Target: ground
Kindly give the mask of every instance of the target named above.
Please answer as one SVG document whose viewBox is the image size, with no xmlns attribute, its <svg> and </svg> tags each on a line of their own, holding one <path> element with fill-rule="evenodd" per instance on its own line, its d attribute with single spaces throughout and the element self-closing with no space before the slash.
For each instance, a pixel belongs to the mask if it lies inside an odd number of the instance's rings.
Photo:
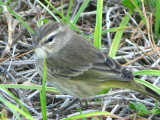
<svg viewBox="0 0 160 120">
<path fill-rule="evenodd" d="M 56 21 L 50 13 L 36 1 L 29 0 L 25 1 L 19 1 L 13 0 L 6 5 L 2 5 L 0 16 L 0 71 L 1 69 L 0 76 L 1 89 L 0 95 L 3 99 L 19 106 L 16 100 L 5 90 L 1 87 L 5 84 L 41 85 L 41 78 L 36 71 L 34 63 L 33 51 L 28 53 L 30 47 L 33 43 L 32 38 L 32 30 L 26 27 L 23 21 L 27 24 L 34 30 L 37 26 L 37 21 L 43 19 L 51 21 Z M 159 49 L 158 42 L 153 42 L 153 32 L 148 30 L 153 28 L 153 24 L 154 20 L 152 12 L 153 8 L 146 5 L 141 9 L 145 10 L 143 14 L 147 13 L 146 19 L 149 24 L 147 26 L 143 23 L 139 14 L 135 12 L 130 15 L 128 14 L 129 8 L 125 7 L 120 1 L 114 0 L 110 1 L 108 0 L 103 2 L 102 30 L 119 27 L 122 20 L 127 13 L 130 19 L 128 24 L 122 35 L 121 40 L 115 59 L 130 71 L 135 72 L 140 70 L 149 69 L 159 70 L 159 55 L 158 51 Z M 104 111 L 110 112 L 116 115 L 120 119 L 131 120 L 136 117 L 136 111 L 129 107 L 129 103 L 143 103 L 149 111 L 154 107 L 155 101 L 153 98 L 146 96 L 134 91 L 121 89 L 113 89 L 108 93 L 92 97 L 86 100 L 82 100 L 76 104 L 73 105 L 64 112 L 60 114 L 55 114 L 52 110 L 57 110 L 75 99 L 74 97 L 59 92 L 47 91 L 46 97 L 47 115 L 48 119 L 56 119 L 56 120 L 68 117 L 75 114 Z M 41 111 L 39 90 L 13 88 L 13 85 L 11 88 L 7 87 L 9 91 L 21 101 L 35 119 L 42 119 Z M 77 28 L 87 35 L 94 33 L 96 21 L 96 12 L 97 4 L 96 0 L 91 0 L 76 23 Z M 106 55 L 110 51 L 111 45 L 116 33 L 116 31 L 108 32 L 102 35 L 102 50 Z M 51 0 L 52 5 L 66 16 L 69 8 L 69 0 Z M 0 106 L 1 118 L 16 119 L 8 106 L 1 100 Z M 70 18 L 71 22 L 83 3 L 83 0 L 75 0 L 72 6 Z M 159 77 L 143 75 L 145 76 L 137 76 L 144 80 L 144 79 L 157 86 L 160 86 Z M 150 118 L 153 120 L 159 120 L 160 115 L 148 114 L 136 120 L 147 120 Z M 88 117 L 87 119 L 102 120 L 106 119 L 109 120 L 111 118 L 101 115 L 93 117 Z M 46 2 L 41 0 L 44 5 L 50 9 L 53 14 L 61 19 L 61 16 L 54 10 L 48 6 Z M 23 20 L 22 22 L 16 15 L 19 15 Z M 19 118 L 27 119 L 23 115 Z M 92 38 L 89 39 L 93 42 Z M 3 113 L 5 117 L 3 118 Z"/>
</svg>

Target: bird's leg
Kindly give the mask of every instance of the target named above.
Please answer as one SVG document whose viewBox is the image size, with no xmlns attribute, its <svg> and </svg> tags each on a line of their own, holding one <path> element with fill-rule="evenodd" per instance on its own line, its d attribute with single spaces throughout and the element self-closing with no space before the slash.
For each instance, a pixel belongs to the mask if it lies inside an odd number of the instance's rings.
<svg viewBox="0 0 160 120">
<path fill-rule="evenodd" d="M 81 102 L 80 103 L 81 108 L 88 109 L 89 106 L 87 100 L 86 99 L 84 100 Z M 84 105 L 82 102 L 84 101 Z"/>
<path fill-rule="evenodd" d="M 54 110 L 54 113 L 58 114 L 62 114 L 61 113 L 66 111 L 66 109 L 67 109 L 71 106 L 76 103 L 81 99 L 77 98 L 75 99 L 70 103 L 67 105 L 63 107 L 58 110 Z"/>
</svg>

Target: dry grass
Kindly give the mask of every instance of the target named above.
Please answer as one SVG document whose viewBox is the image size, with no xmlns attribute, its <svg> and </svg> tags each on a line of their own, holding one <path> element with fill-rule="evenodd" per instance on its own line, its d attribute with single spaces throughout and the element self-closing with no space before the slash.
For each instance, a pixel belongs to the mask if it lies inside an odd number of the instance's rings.
<svg viewBox="0 0 160 120">
<path fill-rule="evenodd" d="M 32 36 L 20 22 L 7 11 L 0 14 L 0 64 L 2 71 L 0 74 L 0 84 L 8 84 L 41 85 L 41 79 L 35 69 L 33 56 L 33 52 L 25 54 L 22 53 L 27 52 L 29 48 L 32 44 Z M 155 69 L 159 70 L 159 45 L 154 42 L 153 34 L 152 29 L 153 19 L 153 15 L 150 11 L 146 11 L 144 6 L 144 14 L 147 14 L 146 18 L 147 22 L 147 26 L 142 23 L 139 16 L 135 14 L 130 17 L 130 21 L 128 26 L 133 27 L 125 30 L 116 58 L 119 62 L 127 67 L 130 71 L 134 72 L 139 70 L 148 69 Z M 101 95 L 94 97 L 90 98 L 87 102 L 88 103 L 87 108 L 84 101 L 81 101 L 83 105 L 79 103 L 72 106 L 61 115 L 55 115 L 53 111 L 67 104 L 74 99 L 72 97 L 58 92 L 54 93 L 47 93 L 47 117 L 51 119 L 59 119 L 64 118 L 73 114 L 79 113 L 78 107 L 82 112 L 99 111 L 107 111 L 115 114 L 122 117 L 131 115 L 136 111 L 131 110 L 128 106 L 129 101 L 136 102 L 140 102 L 146 105 L 149 109 L 153 108 L 154 104 L 154 100 L 145 96 L 141 94 L 130 90 L 115 89 L 108 94 Z M 52 21 L 55 21 L 52 16 L 38 4 L 35 1 L 34 3 L 29 0 L 25 1 L 19 1 L 17 5 L 13 9 L 16 13 L 20 15 L 33 29 L 36 27 L 36 21 L 43 18 L 46 18 Z M 127 9 L 116 0 L 104 2 L 103 20 L 102 22 L 104 30 L 109 28 L 118 27 L 123 17 L 126 13 Z M 42 119 L 41 112 L 39 96 L 39 90 L 10 89 L 9 89 L 18 99 L 22 101 L 35 119 Z M 81 16 L 77 23 L 78 28 L 82 30 L 86 34 L 94 32 L 96 13 L 96 4 L 95 0 L 92 0 Z M 115 34 L 114 32 L 111 32 L 103 35 L 102 41 L 103 43 L 102 50 L 107 53 L 108 53 L 110 47 Z M 53 0 L 52 3 L 59 11 L 63 8 L 65 15 L 69 7 L 68 0 L 63 0 L 63 6 L 59 1 Z M 145 79 L 158 86 L 160 85 L 159 77 L 154 77 L 142 76 L 141 79 Z M 8 109 L 7 107 L 0 103 L 0 110 L 4 112 L 7 117 L 12 119 L 13 115 Z M 7 100 L 15 104 L 17 104 L 9 95 L 0 89 L 0 96 L 4 97 Z M 76 12 L 76 8 L 82 3 L 79 2 L 74 2 L 72 11 L 71 12 L 71 18 L 73 18 Z M 157 120 L 160 118 L 160 114 L 151 118 Z M 105 119 L 105 117 L 100 117 L 100 119 Z M 150 118 L 149 115 L 144 117 Z M 52 12 L 58 16 L 53 10 Z M 15 3 L 13 1 L 11 4 Z"/>
</svg>

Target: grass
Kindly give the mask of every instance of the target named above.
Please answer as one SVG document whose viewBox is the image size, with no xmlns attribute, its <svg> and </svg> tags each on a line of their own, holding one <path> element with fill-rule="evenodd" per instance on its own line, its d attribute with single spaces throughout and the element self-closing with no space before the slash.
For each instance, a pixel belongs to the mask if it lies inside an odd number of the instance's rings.
<svg viewBox="0 0 160 120">
<path fill-rule="evenodd" d="M 43 120 L 47 120 L 47 116 L 46 103 L 46 88 L 45 90 L 46 86 L 46 77 L 47 71 L 46 58 L 44 58 L 43 68 L 43 72 L 42 85 L 42 89 L 40 93 L 40 98 L 41 108 L 43 119 Z"/>
<path fill-rule="evenodd" d="M 20 119 L 20 114 L 24 116 L 25 117 L 30 120 L 34 120 L 34 118 L 27 112 L 26 114 L 26 112 L 22 110 L 18 107 L 10 102 L 9 102 L 2 97 L 0 95 L 0 101 L 9 109 L 11 109 L 9 110 L 13 113 L 13 117 L 15 114 L 15 117 L 19 120 L 23 119 L 21 117 Z M 16 99 L 17 99 L 17 98 L 16 97 Z"/>
<path fill-rule="evenodd" d="M 122 19 L 119 25 L 116 27 L 105 30 L 102 30 L 103 20 L 102 12 L 104 7 L 103 0 L 98 0 L 97 5 L 96 16 L 96 20 L 94 34 L 86 35 L 82 33 L 80 29 L 76 26 L 76 24 L 80 17 L 81 13 L 83 13 L 90 1 L 91 0 L 86 0 L 81 4 L 80 8 L 76 14 L 72 21 L 70 21 L 71 12 L 73 8 L 72 8 L 74 0 L 71 0 L 67 11 L 66 16 L 65 15 L 65 10 L 62 9 L 61 12 L 55 7 L 47 0 L 42 1 L 36 0 L 56 21 L 61 22 L 61 21 L 65 23 L 70 25 L 72 29 L 74 29 L 84 36 L 86 38 L 92 38 L 94 35 L 94 44 L 97 48 L 101 49 L 102 48 L 101 43 L 102 35 L 104 35 L 109 32 L 116 32 L 111 46 L 110 47 L 109 53 L 108 55 L 113 58 L 116 56 L 117 51 L 119 48 L 122 38 L 125 33 L 125 30 L 129 28 L 135 28 L 131 26 L 128 26 L 130 20 L 130 16 L 136 12 L 138 16 L 139 15 L 141 19 L 140 21 L 145 25 L 146 25 L 147 21 L 143 14 L 143 10 L 142 9 L 138 3 L 134 1 L 131 1 L 133 8 L 129 8 L 128 14 L 125 15 Z M 15 115 L 17 119 L 21 119 L 21 115 L 30 120 L 34 119 L 31 114 L 19 99 L 6 89 L 7 88 L 27 89 L 40 90 L 40 97 L 41 109 L 42 115 L 44 120 L 47 120 L 46 97 L 46 91 L 50 91 L 59 92 L 59 91 L 51 87 L 47 87 L 45 86 L 46 78 L 46 63 L 44 59 L 44 70 L 43 75 L 42 86 L 29 85 L 1 84 L 0 83 L 0 88 L 4 90 L 19 106 L 18 107 L 4 98 L 0 96 L 0 101 Z M 12 1 L 8 0 L 6 3 L 1 1 L 0 0 L 0 4 L 3 8 L 6 7 L 10 14 L 12 14 L 32 35 L 34 32 L 31 27 L 27 24 L 23 18 L 14 11 L 10 5 Z M 160 33 L 159 29 L 160 27 L 160 12 L 159 14 L 160 9 L 160 7 L 159 9 L 160 4 L 159 0 L 155 0 L 156 4 L 154 14 L 153 14 L 155 18 L 154 31 L 154 35 L 155 41 L 159 39 Z M 90 113 L 84 113 L 70 117 L 62 119 L 63 120 L 67 120 L 78 119 L 86 117 L 86 118 L 92 116 L 110 116 L 118 118 L 118 117 L 110 113 L 106 112 L 92 112 Z M 134 75 L 149 75 L 160 76 L 159 70 L 141 70 L 143 71 L 135 72 Z M 137 79 L 134 80 L 149 87 L 158 93 L 160 93 L 160 89 L 154 85 L 153 84 L 149 84 L 148 82 Z M 54 10 L 58 16 L 53 13 L 53 9 Z M 1 7 L 0 11 L 1 13 L 3 9 Z M 62 6 L 65 3 L 61 3 Z M 48 19 L 44 19 L 42 20 L 46 20 Z M 128 7 L 130 6 L 125 6 Z"/>
<path fill-rule="evenodd" d="M 9 7 L 4 5 L 3 8 L 4 6 L 7 11 L 8 9 L 8 13 L 9 12 L 15 17 L 16 17 L 17 20 L 22 23 L 23 27 L 24 25 L 26 29 L 33 34 L 34 34 L 34 32 L 32 28 L 21 18 L 18 14 Z M 0 2 L 0 5 L 4 4 Z"/>
<path fill-rule="evenodd" d="M 73 25 L 74 23 L 74 26 L 77 22 L 80 16 L 80 15 L 84 10 L 88 4 L 90 0 L 85 0 L 76 14 L 72 22 Z M 74 28 L 72 27 L 71 27 L 72 29 Z"/>
<path fill-rule="evenodd" d="M 102 18 L 103 4 L 103 0 L 99 0 L 97 3 L 97 9 L 96 13 L 97 11 L 96 19 L 96 23 L 94 35 L 94 46 L 100 49 L 101 49 L 101 40 L 102 26 Z"/>
<path fill-rule="evenodd" d="M 88 118 L 86 117 L 90 118 L 90 116 L 112 116 L 114 118 L 121 118 L 117 116 L 108 112 L 91 112 L 89 113 L 84 113 L 70 117 L 62 119 L 60 120 L 72 120 L 84 118 Z"/>
<path fill-rule="evenodd" d="M 108 56 L 111 56 L 109 57 L 114 58 L 115 57 L 120 43 L 122 38 L 123 32 L 124 34 L 124 28 L 123 30 L 117 31 L 115 35 L 111 46 L 110 49 Z M 129 21 L 130 17 L 126 14 L 122 20 L 119 27 L 126 27 Z M 132 14 L 132 10 L 129 10 L 128 13 L 130 16 Z"/>
<path fill-rule="evenodd" d="M 156 42 L 160 37 L 160 15 L 159 10 L 160 12 L 160 6 L 159 8 L 160 4 L 160 1 L 158 0 L 156 0 L 155 8 L 156 6 L 155 13 L 155 27 L 154 25 L 155 29 L 155 35 L 156 37 L 155 36 Z"/>
</svg>

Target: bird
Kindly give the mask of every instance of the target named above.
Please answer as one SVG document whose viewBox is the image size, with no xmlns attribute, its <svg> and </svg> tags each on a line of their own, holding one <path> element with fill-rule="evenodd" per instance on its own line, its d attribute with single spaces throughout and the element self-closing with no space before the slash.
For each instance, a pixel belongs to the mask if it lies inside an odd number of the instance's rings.
<svg viewBox="0 0 160 120">
<path fill-rule="evenodd" d="M 77 33 L 66 25 L 62 23 L 56 22 L 50 22 L 39 27 L 35 29 L 35 33 L 33 36 L 33 41 L 36 46 L 35 48 L 34 57 L 36 69 L 42 78 L 43 74 L 43 63 L 45 58 L 46 60 L 47 72 L 46 79 L 49 85 L 55 87 L 63 93 L 68 94 L 77 98 L 86 98 L 97 95 L 100 91 L 104 89 L 115 88 L 119 88 L 130 89 L 136 91 L 154 98 L 160 100 L 160 95 L 153 90 L 146 86 L 139 83 L 134 80 L 134 75 L 124 67 L 115 60 L 105 54 L 99 49 L 95 47 L 92 43 L 87 40 L 81 35 Z"/>
</svg>

